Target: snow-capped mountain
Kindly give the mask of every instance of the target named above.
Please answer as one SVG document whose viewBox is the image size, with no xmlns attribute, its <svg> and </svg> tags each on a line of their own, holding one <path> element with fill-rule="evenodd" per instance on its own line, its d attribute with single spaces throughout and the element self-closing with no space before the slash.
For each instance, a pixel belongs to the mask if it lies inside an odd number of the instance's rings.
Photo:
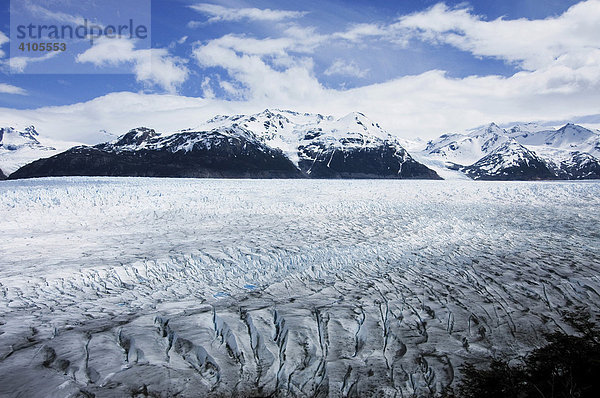
<svg viewBox="0 0 600 398">
<path fill-rule="evenodd" d="M 550 151 L 550 155 L 544 155 L 543 157 L 547 159 L 552 159 L 546 161 L 549 168 L 561 179 L 600 179 L 600 160 L 587 153 L 577 151 L 571 152 L 556 152 Z"/>
<path fill-rule="evenodd" d="M 529 129 L 531 130 L 517 129 L 521 126 L 515 126 L 508 131 L 511 136 L 523 145 L 541 148 L 549 148 L 572 152 L 573 151 L 588 153 L 595 157 L 600 157 L 600 133 L 580 126 L 570 123 L 557 130 L 547 128 L 543 130 L 539 129 Z"/>
<path fill-rule="evenodd" d="M 34 126 L 29 126 L 22 129 L 16 129 L 12 127 L 6 127 L 0 128 L 0 177 L 9 175 L 22 166 L 38 159 L 52 156 L 69 147 L 70 143 L 52 141 L 40 137 Z"/>
<path fill-rule="evenodd" d="M 439 178 L 434 172 L 413 159 L 404 148 L 398 139 L 388 133 L 378 124 L 359 112 L 353 112 L 339 119 L 319 114 L 301 113 L 285 110 L 268 110 L 252 115 L 218 116 L 205 123 L 199 129 L 209 129 L 217 127 L 244 128 L 253 131 L 260 140 L 271 147 L 278 148 L 302 171 L 311 177 L 322 178 L 356 177 L 397 178 Z"/>
<path fill-rule="evenodd" d="M 465 167 L 460 169 L 473 179 L 490 180 L 530 180 L 553 179 L 557 176 L 551 171 L 543 160 L 533 152 L 517 142 L 513 139 L 509 139 L 488 154 L 470 166 Z"/>
<path fill-rule="evenodd" d="M 340 119 L 336 119 L 332 116 L 324 116 L 320 114 L 299 113 L 287 110 L 267 110 L 254 115 L 216 116 L 198 128 L 208 130 L 218 127 L 232 127 L 239 126 L 254 132 L 258 138 L 272 147 L 282 149 L 294 163 L 298 164 L 301 159 L 313 159 L 305 153 L 310 151 L 311 146 L 321 143 L 328 147 L 345 150 L 379 146 L 382 141 L 395 139 L 377 124 L 369 120 L 363 113 L 353 112 Z"/>
<path fill-rule="evenodd" d="M 152 129 L 141 127 L 132 130 L 112 142 L 91 146 L 79 146 L 47 159 L 41 159 L 26 165 L 9 177 L 13 179 L 46 176 L 149 176 L 172 177 L 237 177 L 260 178 L 288 178 L 301 177 L 301 173 L 279 150 L 268 147 L 257 139 L 252 132 L 239 128 L 234 130 L 223 127 L 207 131 L 187 131 L 170 134 L 160 134 Z"/>
<path fill-rule="evenodd" d="M 475 130 L 466 135 L 460 134 L 445 134 L 441 136 L 436 140 L 428 142 L 425 150 L 431 157 L 440 159 L 457 164 L 466 165 L 472 164 L 486 155 L 508 140 L 506 132 L 494 123 L 483 128 Z"/>
<path fill-rule="evenodd" d="M 90 147 L 78 147 L 47 160 L 33 163 L 15 173 L 11 178 L 18 178 L 49 175 L 130 175 L 213 177 L 292 177 L 331 178 L 423 178 L 440 179 L 436 173 L 413 159 L 397 140 L 361 113 L 352 113 L 340 119 L 318 114 L 302 114 L 290 111 L 266 110 L 253 115 L 217 116 L 197 127 L 180 131 L 161 133 L 145 128 L 135 129 L 111 142 Z"/>
<path fill-rule="evenodd" d="M 448 168 L 461 169 L 461 166 L 471 166 L 462 170 L 470 171 L 472 177 L 483 175 L 498 170 L 497 179 L 517 179 L 526 178 L 524 172 L 503 174 L 507 165 L 502 162 L 515 150 L 524 151 L 514 145 L 517 143 L 540 159 L 553 174 L 554 178 L 569 179 L 589 179 L 598 178 L 595 170 L 600 169 L 600 132 L 572 124 L 568 124 L 558 129 L 551 128 L 533 123 L 517 124 L 505 130 L 493 123 L 465 134 L 446 134 L 433 141 L 429 141 L 425 149 L 419 155 L 431 161 L 445 162 Z M 536 175 L 541 172 L 536 162 L 531 162 L 530 176 Z M 499 156 L 498 148 L 505 152 L 507 156 Z M 490 169 L 484 172 L 478 166 Z M 494 165 L 490 164 L 493 160 L 500 162 Z M 525 163 L 522 167 L 529 167 Z"/>
</svg>

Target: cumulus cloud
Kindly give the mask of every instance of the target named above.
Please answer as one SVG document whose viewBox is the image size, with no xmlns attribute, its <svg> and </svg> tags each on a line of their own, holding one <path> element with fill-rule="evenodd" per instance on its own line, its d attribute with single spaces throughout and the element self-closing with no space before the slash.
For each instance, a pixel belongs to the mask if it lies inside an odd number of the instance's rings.
<svg viewBox="0 0 600 398">
<path fill-rule="evenodd" d="M 62 106 L 50 106 L 33 109 L 16 109 L 0 108 L 0 123 L 13 126 L 25 126 L 33 124 L 43 136 L 61 140 L 93 144 L 106 141 L 109 134 L 120 135 L 135 127 L 146 126 L 162 131 L 174 131 L 195 126 L 206 119 L 205 115 L 230 114 L 239 110 L 244 112 L 252 110 L 245 103 L 215 101 L 169 94 L 149 94 L 126 92 L 115 92 L 85 102 Z"/>
<path fill-rule="evenodd" d="M 332 75 L 337 75 L 357 77 L 361 78 L 366 76 L 369 71 L 368 69 L 362 69 L 357 65 L 355 61 L 348 62 L 340 59 L 336 59 L 329 68 L 324 71 L 324 74 L 329 76 Z"/>
<path fill-rule="evenodd" d="M 158 86 L 170 93 L 175 93 L 177 89 L 188 77 L 189 71 L 185 65 L 186 61 L 180 58 L 171 56 L 167 50 L 158 48 L 148 49 L 136 49 L 133 41 L 125 39 L 111 39 L 101 38 L 91 47 L 76 57 L 76 61 L 82 63 L 87 62 L 97 66 L 116 66 L 124 64 L 131 64 L 133 73 L 138 81 L 148 84 Z"/>
<path fill-rule="evenodd" d="M 313 67 L 312 58 L 297 58 L 280 51 L 282 43 L 271 43 L 258 50 L 254 48 L 245 53 L 240 52 L 235 41 L 217 39 L 204 44 L 197 43 L 193 51 L 193 55 L 202 67 L 221 67 L 227 70 L 228 74 L 243 86 L 243 90 L 235 89 L 231 83 L 222 82 L 221 86 L 231 94 L 235 93 L 248 100 L 263 99 L 271 102 L 276 101 L 284 101 L 289 98 L 310 100 L 313 93 L 321 89 L 321 85 L 314 76 L 312 71 Z M 277 64 L 280 68 L 276 69 L 261 57 L 267 54 L 271 56 L 276 55 Z"/>
<path fill-rule="evenodd" d="M 598 64 L 597 51 L 600 47 L 600 23 L 600 0 L 589 0 L 575 5 L 559 16 L 536 20 L 522 19 L 509 20 L 502 18 L 488 21 L 482 16 L 473 14 L 470 8 L 451 8 L 441 2 L 427 10 L 402 17 L 393 27 L 397 29 L 407 29 L 416 37 L 436 43 L 445 43 L 478 56 L 498 58 L 516 64 L 526 70 L 536 70 L 557 62 L 569 66 L 580 66 L 589 61 Z"/>
<path fill-rule="evenodd" d="M 248 20 L 249 21 L 269 21 L 274 22 L 289 19 L 299 18 L 307 14 L 306 12 L 298 11 L 277 10 L 253 8 L 230 8 L 214 4 L 204 3 L 200 3 L 194 5 L 188 6 L 192 9 L 209 17 L 207 23 Z"/>
<path fill-rule="evenodd" d="M 436 70 L 416 75 L 406 76 L 386 82 L 341 91 L 322 87 L 316 78 L 309 73 L 299 77 L 292 73 L 272 70 L 266 64 L 257 62 L 255 73 L 247 70 L 239 71 L 248 75 L 248 82 L 260 88 L 261 79 L 267 84 L 253 96 L 245 90 L 246 97 L 232 100 L 196 98 L 165 94 L 115 93 L 82 103 L 67 106 L 47 107 L 30 110 L 0 109 L 0 124 L 33 124 L 40 127 L 43 134 L 59 139 L 92 143 L 107 139 L 103 134 L 99 140 L 97 132 L 103 130 L 119 135 L 134 127 L 145 126 L 164 131 L 173 131 L 196 126 L 217 114 L 255 113 L 270 107 L 293 109 L 302 112 L 316 112 L 342 116 L 353 110 L 362 111 L 391 133 L 406 138 L 432 138 L 444 132 L 460 131 L 492 121 L 506 123 L 518 120 L 572 120 L 575 116 L 597 114 L 600 92 L 596 90 L 567 93 L 561 95 L 541 93 L 528 89 L 535 86 L 526 76 L 503 77 L 499 76 L 478 77 L 474 76 L 462 79 L 448 77 L 445 72 Z M 229 85 L 235 90 L 234 84 L 224 81 L 222 85 Z M 289 78 L 298 80 L 286 82 Z"/>
</svg>

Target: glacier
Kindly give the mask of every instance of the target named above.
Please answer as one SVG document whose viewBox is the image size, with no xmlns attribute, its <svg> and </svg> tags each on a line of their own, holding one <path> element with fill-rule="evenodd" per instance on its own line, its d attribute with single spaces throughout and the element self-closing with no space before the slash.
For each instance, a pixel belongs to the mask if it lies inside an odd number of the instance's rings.
<svg viewBox="0 0 600 398">
<path fill-rule="evenodd" d="M 314 396 L 325 397 L 398 396 L 435 397 L 458 382 L 461 363 L 484 363 L 494 358 L 514 358 L 544 344 L 544 333 L 559 330 L 573 332 L 565 317 L 574 311 L 600 316 L 600 232 L 600 182 L 501 182 L 377 180 L 248 180 L 72 177 L 3 181 L 0 188 L 0 397 L 240 396 Z"/>
</svg>

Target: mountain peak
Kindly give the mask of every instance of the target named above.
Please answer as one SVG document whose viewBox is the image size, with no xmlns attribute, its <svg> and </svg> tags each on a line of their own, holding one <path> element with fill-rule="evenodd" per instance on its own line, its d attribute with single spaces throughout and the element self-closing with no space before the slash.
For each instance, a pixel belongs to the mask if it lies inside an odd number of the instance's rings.
<svg viewBox="0 0 600 398">
<path fill-rule="evenodd" d="M 121 136 L 116 140 L 115 145 L 121 146 L 130 145 L 139 145 L 144 142 L 150 139 L 159 135 L 161 135 L 154 130 L 146 127 L 138 127 L 131 130 L 125 134 Z"/>
<path fill-rule="evenodd" d="M 493 122 L 490 123 L 471 130 L 468 132 L 468 136 L 474 137 L 478 137 L 482 136 L 491 135 L 497 136 L 498 135 L 505 135 L 506 131 L 495 123 Z"/>
<path fill-rule="evenodd" d="M 587 133 L 592 132 L 592 131 L 582 126 L 572 123 L 567 123 L 562 127 L 557 130 L 557 131 L 561 132 L 570 131 L 568 130 L 573 131 L 580 133 Z"/>
<path fill-rule="evenodd" d="M 491 122 L 488 126 L 487 125 L 486 132 L 496 134 L 505 132 L 504 131 L 504 129 L 503 129 L 496 124 L 495 122 Z"/>
<path fill-rule="evenodd" d="M 37 146 L 41 145 L 37 138 L 39 135 L 32 124 L 21 131 L 19 131 L 12 127 L 8 127 L 0 128 L 0 147 L 10 150 L 15 150 L 20 147 L 25 146 Z"/>
<path fill-rule="evenodd" d="M 523 180 L 554 179 L 556 177 L 541 158 L 515 140 L 510 138 L 485 156 L 473 164 L 462 169 L 465 172 L 473 179 L 496 180 Z"/>
</svg>

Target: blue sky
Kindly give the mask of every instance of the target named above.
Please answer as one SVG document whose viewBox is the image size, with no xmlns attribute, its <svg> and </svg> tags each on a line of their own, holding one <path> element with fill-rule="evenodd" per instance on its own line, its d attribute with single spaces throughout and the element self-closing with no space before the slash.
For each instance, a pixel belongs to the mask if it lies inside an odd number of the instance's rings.
<svg viewBox="0 0 600 398">
<path fill-rule="evenodd" d="M 462 129 L 490 121 L 545 120 L 600 114 L 600 47 L 600 3 L 596 0 L 586 2 L 547 0 L 473 1 L 282 1 L 207 1 L 174 0 L 151 2 L 151 54 L 130 43 L 119 43 L 118 50 L 101 41 L 78 59 L 98 72 L 93 74 L 31 74 L 26 67 L 22 73 L 10 73 L 7 63 L 10 42 L 0 36 L 3 66 L 0 71 L 0 123 L 38 123 L 55 136 L 67 119 L 80 129 L 83 141 L 91 141 L 95 131 L 106 130 L 117 133 L 141 122 L 158 128 L 185 128 L 214 113 L 249 112 L 270 106 L 341 115 L 358 109 L 399 135 L 425 137 Z M 9 35 L 9 4 L 5 0 L 0 11 L 0 32 Z M 173 109 L 172 115 L 156 121 L 154 109 Z M 112 103 L 122 101 L 113 118 L 105 116 Z M 115 65 L 130 74 L 113 74 Z M 39 5 L 60 0 L 30 0 Z M 133 104 L 131 113 L 123 109 L 129 100 Z M 135 107 L 144 104 L 148 113 Z M 64 3 L 60 11 L 68 10 Z"/>
</svg>

